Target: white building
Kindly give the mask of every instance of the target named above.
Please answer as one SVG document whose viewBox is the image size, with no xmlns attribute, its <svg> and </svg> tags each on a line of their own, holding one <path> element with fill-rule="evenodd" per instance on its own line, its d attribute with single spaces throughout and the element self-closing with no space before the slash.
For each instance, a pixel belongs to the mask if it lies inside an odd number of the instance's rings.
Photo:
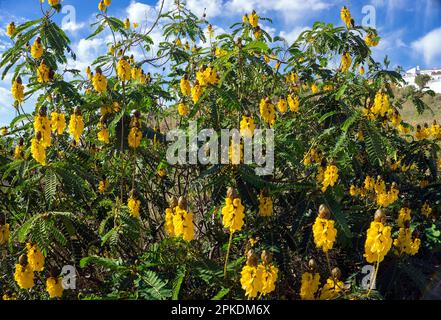
<svg viewBox="0 0 441 320">
<path fill-rule="evenodd" d="M 419 66 L 417 66 L 407 71 L 403 77 L 406 82 L 408 85 L 412 85 L 416 87 L 415 80 L 416 76 L 417 76 L 421 74 L 426 74 L 430 76 L 431 78 L 427 85 L 429 88 L 437 93 L 441 93 L 441 68 L 424 70 L 420 70 Z"/>
</svg>

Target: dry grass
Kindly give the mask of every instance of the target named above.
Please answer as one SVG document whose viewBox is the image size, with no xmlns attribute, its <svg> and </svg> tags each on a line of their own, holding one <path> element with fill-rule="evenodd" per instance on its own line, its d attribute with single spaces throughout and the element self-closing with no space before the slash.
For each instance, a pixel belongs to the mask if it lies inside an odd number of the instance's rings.
<svg viewBox="0 0 441 320">
<path fill-rule="evenodd" d="M 439 123 L 441 123 L 441 94 L 437 94 L 437 95 L 433 97 L 427 95 L 422 99 L 429 107 L 433 111 L 427 110 L 420 116 L 417 111 L 415 106 L 410 102 L 406 102 L 403 107 L 400 113 L 401 113 L 403 120 L 413 125 L 428 123 L 431 124 L 435 119 Z M 399 90 L 405 90 L 404 88 Z M 400 92 L 397 93 L 400 95 Z"/>
</svg>

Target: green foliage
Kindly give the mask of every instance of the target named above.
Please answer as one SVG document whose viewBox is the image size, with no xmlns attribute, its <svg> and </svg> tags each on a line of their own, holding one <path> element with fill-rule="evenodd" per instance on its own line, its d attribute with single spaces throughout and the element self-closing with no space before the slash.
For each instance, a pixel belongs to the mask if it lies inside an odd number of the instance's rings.
<svg viewBox="0 0 441 320">
<path fill-rule="evenodd" d="M 258 254 L 265 250 L 272 253 L 279 271 L 276 290 L 261 299 L 298 299 L 301 276 L 311 258 L 316 260 L 323 285 L 333 267 L 340 266 L 344 280 L 352 287 L 339 298 L 401 299 L 421 298 L 441 258 L 440 189 L 439 164 L 440 136 L 416 140 L 411 124 L 401 120 L 394 124 L 391 117 L 410 102 L 420 114 L 430 110 L 426 100 L 433 92 L 414 88 L 396 92 L 404 82 L 399 72 L 388 70 L 389 60 L 375 62 L 363 37 L 374 30 L 355 25 L 352 29 L 318 22 L 291 43 L 262 31 L 261 35 L 247 22 L 233 24 L 229 32 L 215 36 L 204 32 L 210 23 L 190 12 L 180 1 L 170 12 L 161 12 L 151 29 L 126 27 L 124 22 L 104 12 L 97 14 L 89 39 L 111 35 L 107 53 L 95 59 L 91 68 L 100 68 L 108 83 L 106 92 L 98 93 L 85 70 L 66 69 L 66 61 L 76 58 L 69 39 L 51 17 L 60 7 L 49 10 L 43 18 L 18 25 L 10 48 L 3 54 L 0 64 L 3 79 L 7 74 L 21 77 L 26 86 L 24 104 L 36 100 L 35 111 L 25 115 L 18 101 L 13 104 L 18 113 L 0 140 L 0 213 L 4 213 L 11 230 L 10 242 L 0 249 L 5 258 L 0 261 L 0 292 L 13 291 L 21 299 L 48 298 L 43 285 L 50 268 L 75 264 L 78 275 L 78 290 L 65 293 L 65 299 L 245 299 L 240 283 L 241 272 L 251 245 Z M 259 104 L 266 99 L 275 105 L 289 95 L 299 96 L 299 111 L 277 112 L 273 127 L 275 136 L 275 166 L 272 174 L 264 176 L 255 175 L 256 164 L 168 164 L 166 156 L 169 143 L 164 136 L 176 127 L 189 134 L 189 121 L 196 121 L 199 128 L 212 128 L 218 133 L 225 128 L 239 128 L 243 115 L 251 115 L 257 128 L 271 128 L 262 118 Z M 354 198 L 348 193 L 352 185 L 361 188 L 367 175 L 376 178 L 381 175 L 388 189 L 394 183 L 399 187 L 399 198 L 387 208 L 387 221 L 396 237 L 399 229 L 396 220 L 400 209 L 408 205 L 412 210 L 411 230 L 419 233 L 421 248 L 416 256 L 399 256 L 392 249 L 380 267 L 378 289 L 368 297 L 361 285 L 364 247 L 366 231 L 379 205 L 375 197 Z M 36 134 L 33 122 L 41 110 L 64 113 L 68 124 L 77 106 L 83 116 L 85 128 L 78 142 L 74 142 L 67 128 L 62 134 L 52 133 L 52 145 L 46 148 L 47 165 L 43 166 L 34 159 L 31 143 Z M 14 268 L 28 241 L 37 244 L 46 257 L 46 265 L 31 293 L 19 289 L 13 278 Z M 165 211 L 172 197 L 185 197 L 193 217 L 196 238 L 189 242 L 177 237 L 170 237 L 165 230 Z M 312 228 L 320 203 L 328 206 L 338 232 L 337 240 L 328 256 L 317 249 L 313 241 Z M 222 208 L 228 187 L 236 188 L 246 209 L 244 227 L 230 236 L 222 225 Z M 203 93 L 197 102 L 180 91 L 180 81 L 185 75 L 193 87 L 204 66 L 212 67 L 219 77 L 215 84 L 203 86 Z M 132 68 L 142 68 L 144 78 L 121 82 L 117 74 L 118 64 L 123 57 Z M 265 218 L 259 215 L 259 195 L 265 188 L 273 201 L 273 215 Z M 338 168 L 338 180 L 324 191 L 320 172 L 332 163 Z M 128 136 L 139 111 L 139 128 L 143 135 L 141 145 L 135 149 L 128 147 Z M 369 116 L 378 93 L 388 96 L 390 108 L 384 115 Z M 36 71 L 43 59 L 53 73 L 48 83 L 38 83 Z M 45 50 L 41 59 L 32 59 L 28 49 L 39 35 Z M 132 213 L 128 201 L 132 196 L 141 202 L 139 217 Z M 347 52 L 352 59 L 348 72 L 342 72 L 341 58 Z M 152 30 L 162 29 L 164 41 L 153 43 Z M 109 144 L 99 140 L 97 134 L 104 127 L 108 129 Z M 184 103 L 190 112 L 184 116 L 177 115 L 177 103 Z M 434 211 L 427 218 L 420 212 L 426 201 Z M 322 154 L 320 160 L 309 161 L 312 149 Z M 23 154 L 13 155 L 23 138 Z M 224 273 L 225 256 L 230 246 L 229 259 Z M 147 55 L 136 60 L 134 54 L 141 51 Z M 366 74 L 360 75 L 360 66 L 366 67 Z"/>
</svg>

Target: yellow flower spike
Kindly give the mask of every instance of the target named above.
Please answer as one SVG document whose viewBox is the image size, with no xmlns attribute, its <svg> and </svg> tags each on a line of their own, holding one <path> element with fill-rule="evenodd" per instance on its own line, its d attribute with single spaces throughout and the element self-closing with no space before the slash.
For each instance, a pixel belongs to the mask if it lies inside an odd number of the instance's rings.
<svg viewBox="0 0 441 320">
<path fill-rule="evenodd" d="M 142 133 L 140 129 L 136 127 L 134 127 L 130 129 L 128 140 L 130 148 L 138 148 L 140 145 L 142 137 Z"/>
<path fill-rule="evenodd" d="M 129 197 L 127 207 L 128 205 L 130 215 L 135 218 L 139 218 L 140 214 L 140 204 L 141 204 L 140 200 L 136 198 L 136 194 L 135 196 L 133 190 L 132 189 L 132 195 Z"/>
<path fill-rule="evenodd" d="M 79 108 L 80 107 L 76 107 L 73 114 L 71 115 L 69 123 L 69 132 L 71 136 L 72 136 L 76 143 L 78 143 L 82 134 L 84 130 L 84 122 L 83 117 Z"/>
<path fill-rule="evenodd" d="M 165 211 L 165 221 L 164 226 L 165 230 L 168 235 L 168 236 L 173 237 L 175 236 L 175 230 L 173 221 L 174 217 L 176 214 L 176 208 L 178 205 L 178 201 L 175 196 L 170 199 L 169 209 L 168 207 Z"/>
<path fill-rule="evenodd" d="M 433 120 L 433 122 L 430 128 L 431 134 L 434 139 L 441 138 L 441 126 L 438 124 L 436 120 Z"/>
<path fill-rule="evenodd" d="M 183 117 L 188 115 L 189 110 L 186 104 L 182 102 L 181 101 L 178 105 L 177 109 L 180 116 Z"/>
<path fill-rule="evenodd" d="M 101 106 L 100 109 L 100 113 L 102 117 L 103 117 L 109 114 L 112 114 L 114 111 L 112 107 L 113 106 Z"/>
<path fill-rule="evenodd" d="M 327 166 L 324 173 L 323 185 L 321 190 L 323 191 L 321 192 L 325 192 L 329 186 L 333 187 L 336 183 L 339 177 L 338 172 L 339 171 L 337 167 L 333 164 L 331 164 Z"/>
<path fill-rule="evenodd" d="M 261 278 L 261 288 L 260 290 L 262 295 L 264 296 L 274 291 L 275 287 L 278 277 L 278 269 L 272 262 L 272 256 L 268 251 L 264 250 L 261 255 L 262 263 L 258 265 L 257 269 L 260 274 Z"/>
<path fill-rule="evenodd" d="M 343 6 L 341 10 L 341 19 L 345 24 L 347 28 L 351 28 L 353 26 L 353 22 L 350 11 L 349 10 L 346 6 Z"/>
<path fill-rule="evenodd" d="M 206 86 L 207 84 L 207 79 L 205 71 L 207 68 L 204 64 L 196 73 L 196 79 L 199 85 L 202 86 Z"/>
<path fill-rule="evenodd" d="M 291 112 L 297 113 L 299 110 L 300 100 L 298 96 L 297 95 L 289 94 L 287 98 L 288 105 L 290 109 Z"/>
<path fill-rule="evenodd" d="M 351 185 L 350 188 L 349 194 L 353 197 L 356 197 L 359 193 L 358 189 L 355 185 Z"/>
<path fill-rule="evenodd" d="M 15 24 L 16 23 L 12 22 L 9 24 L 8 25 L 6 29 L 6 32 L 9 37 L 12 37 L 15 32 L 16 28 Z"/>
<path fill-rule="evenodd" d="M 174 234 L 178 237 L 182 237 L 185 241 L 189 242 L 193 240 L 194 238 L 193 214 L 187 211 L 187 200 L 183 197 L 179 197 L 178 204 L 175 208 L 175 213 L 172 218 L 174 229 Z"/>
<path fill-rule="evenodd" d="M 139 147 L 141 143 L 142 137 L 140 118 L 140 114 L 138 110 L 134 110 L 130 125 L 130 129 L 128 137 L 128 143 L 130 148 L 135 149 Z"/>
<path fill-rule="evenodd" d="M 387 254 L 391 248 L 392 244 L 391 231 L 391 227 L 383 224 L 386 219 L 385 215 L 383 210 L 379 209 L 375 214 L 375 218 L 373 222 L 372 221 L 370 227 L 367 231 L 367 234 L 365 244 L 365 252 L 364 256 L 368 263 L 378 263 L 382 262 Z"/>
<path fill-rule="evenodd" d="M 348 52 L 344 52 L 341 59 L 341 71 L 343 72 L 347 72 L 351 66 L 352 63 L 352 59 L 349 53 Z"/>
<path fill-rule="evenodd" d="M 254 30 L 253 34 L 256 39 L 260 39 L 262 36 L 262 31 L 260 27 L 258 25 Z M 278 69 L 280 65 L 280 62 L 277 62 L 275 66 L 275 69 Z"/>
<path fill-rule="evenodd" d="M 219 80 L 219 78 L 216 70 L 212 67 L 207 67 L 204 71 L 203 73 L 204 81 L 206 85 L 214 85 L 218 84 Z"/>
<path fill-rule="evenodd" d="M 95 90 L 100 93 L 103 93 L 107 91 L 107 86 L 108 82 L 106 77 L 102 74 L 102 72 L 101 68 L 97 68 L 95 74 L 92 79 L 92 82 Z"/>
<path fill-rule="evenodd" d="M 44 147 L 47 147 L 51 145 L 52 138 L 51 137 L 51 122 L 47 116 L 47 111 L 45 107 L 41 107 L 38 112 L 34 119 L 34 124 L 33 122 L 35 132 L 41 134 L 41 141 Z"/>
<path fill-rule="evenodd" d="M 222 210 L 222 221 L 224 228 L 229 229 L 230 233 L 233 233 L 241 230 L 244 224 L 244 219 L 245 215 L 244 214 L 245 208 L 242 204 L 240 199 L 235 189 L 229 188 L 227 192 L 227 196 L 225 200 L 225 204 Z"/>
<path fill-rule="evenodd" d="M 37 79 L 39 83 L 45 83 L 49 82 L 50 78 L 50 69 L 46 64 L 44 60 L 43 59 L 37 69 Z"/>
<path fill-rule="evenodd" d="M 300 296 L 302 300 L 316 300 L 316 294 L 319 288 L 320 284 L 320 274 L 316 272 L 316 262 L 312 259 L 308 262 L 309 271 L 302 274 L 300 292 Z"/>
<path fill-rule="evenodd" d="M 174 229 L 173 218 L 175 213 L 173 208 L 167 208 L 165 211 L 165 222 L 164 226 L 167 234 L 171 237 L 173 237 L 175 234 Z"/>
<path fill-rule="evenodd" d="M 64 131 L 66 127 L 66 123 L 65 114 L 63 113 L 57 112 L 55 111 L 51 113 L 51 126 L 52 132 L 56 132 L 59 135 L 63 134 Z"/>
<path fill-rule="evenodd" d="M 2 246 L 8 243 L 9 242 L 10 232 L 10 225 L 6 223 L 5 224 L 4 217 L 3 215 L 3 221 L 0 221 L 0 246 Z"/>
<path fill-rule="evenodd" d="M 249 115 L 243 115 L 240 124 L 240 134 L 244 137 L 246 137 L 251 138 L 254 134 L 255 128 L 254 119 Z"/>
<path fill-rule="evenodd" d="M 59 0 L 48 0 L 49 5 L 51 6 L 55 6 L 59 4 Z"/>
<path fill-rule="evenodd" d="M 41 132 L 37 132 L 35 137 L 31 140 L 31 154 L 34 159 L 39 163 L 44 166 L 46 165 L 46 147 L 43 145 Z"/>
<path fill-rule="evenodd" d="M 276 116 L 275 109 L 274 105 L 271 102 L 269 98 L 262 98 L 259 105 L 260 113 L 262 120 L 271 126 L 274 124 Z"/>
<path fill-rule="evenodd" d="M 318 249 L 322 249 L 326 253 L 331 249 L 332 249 L 337 235 L 337 231 L 334 226 L 335 221 L 330 219 L 330 211 L 326 206 L 322 204 L 319 209 L 319 213 L 312 228 L 313 231 L 314 241 Z"/>
<path fill-rule="evenodd" d="M 98 128 L 99 130 L 97 134 L 97 138 L 99 141 L 105 143 L 103 144 L 108 144 L 109 142 L 109 131 L 105 124 L 104 123 L 100 123 Z"/>
<path fill-rule="evenodd" d="M 419 251 L 420 243 L 421 245 L 421 240 L 417 237 L 414 238 L 416 239 L 412 239 L 412 232 L 410 228 L 408 227 L 400 227 L 398 237 L 394 240 L 393 244 L 396 249 L 396 254 L 401 255 L 403 254 L 414 255 Z"/>
<path fill-rule="evenodd" d="M 185 76 L 180 80 L 180 87 L 182 95 L 187 96 L 189 96 L 191 93 L 191 88 L 189 80 L 187 75 L 183 75 Z"/>
<path fill-rule="evenodd" d="M 98 186 L 98 190 L 100 194 L 104 194 L 106 191 L 108 186 L 108 182 L 106 178 L 104 178 L 104 179 L 100 181 Z"/>
<path fill-rule="evenodd" d="M 121 108 L 120 104 L 116 101 L 112 103 L 113 112 L 118 112 L 122 109 Z"/>
<path fill-rule="evenodd" d="M 121 81 L 130 81 L 131 77 L 131 68 L 129 64 L 125 58 L 121 58 L 118 63 L 117 66 L 117 72 L 118 76 Z"/>
<path fill-rule="evenodd" d="M 421 209 L 421 213 L 427 218 L 430 216 L 433 210 L 430 206 L 428 202 L 426 201 L 423 205 Z"/>
<path fill-rule="evenodd" d="M 40 59 L 43 54 L 43 48 L 40 37 L 38 37 L 35 41 L 31 47 L 31 56 L 35 59 L 37 60 Z"/>
<path fill-rule="evenodd" d="M 337 268 L 332 269 L 332 274 L 330 278 L 328 278 L 325 284 L 322 288 L 321 290 L 319 299 L 322 300 L 332 300 L 336 298 L 345 290 L 345 286 L 343 282 L 339 280 L 339 276 L 336 276 L 341 274 L 340 270 Z"/>
<path fill-rule="evenodd" d="M 380 91 L 378 93 L 377 91 L 374 101 L 374 105 L 371 109 L 371 112 L 375 115 L 381 115 L 383 118 L 389 110 L 390 109 L 390 105 L 388 96 L 384 93 Z"/>
<path fill-rule="evenodd" d="M 299 77 L 297 73 L 293 72 L 290 72 L 286 77 L 286 79 L 287 83 L 291 83 L 292 84 L 297 82 L 298 80 L 299 82 Z"/>
<path fill-rule="evenodd" d="M 402 229 L 405 225 L 405 223 L 410 221 L 411 219 L 411 209 L 407 207 L 404 207 L 400 209 L 399 214 L 397 221 L 398 226 Z"/>
<path fill-rule="evenodd" d="M 24 141 L 22 137 L 19 142 L 15 148 L 14 151 L 14 159 L 16 160 L 20 160 L 24 159 L 24 145 L 23 147 Z M 0 245 L 2 245 L 1 234 L 1 229 L 0 232 Z"/>
<path fill-rule="evenodd" d="M 24 100 L 24 87 L 22 83 L 22 80 L 20 76 L 18 76 L 13 82 L 11 90 L 14 100 L 20 103 L 22 103 Z"/>
<path fill-rule="evenodd" d="M 104 0 L 104 3 L 108 8 L 111 4 L 111 0 Z"/>
<path fill-rule="evenodd" d="M 196 81 L 195 84 L 191 90 L 192 100 L 195 105 L 199 100 L 203 93 L 203 89 L 201 85 L 200 85 L 198 81 Z"/>
<path fill-rule="evenodd" d="M 132 67 L 131 73 L 132 79 L 136 81 L 139 81 L 141 78 L 142 73 L 142 69 L 138 67 L 134 67 L 133 69 Z"/>
<path fill-rule="evenodd" d="M 32 270 L 36 272 L 40 272 L 44 270 L 45 258 L 43 254 L 36 244 L 27 243 L 26 245 L 27 251 L 27 260 Z"/>
<path fill-rule="evenodd" d="M 258 258 L 256 254 L 255 254 L 253 250 L 249 250 L 247 254 L 247 258 L 246 265 L 242 268 L 240 281 L 242 289 L 245 291 L 245 296 L 250 299 L 256 298 L 259 292 L 261 292 L 263 287 L 262 280 L 262 269 L 257 267 L 258 265 Z"/>
<path fill-rule="evenodd" d="M 285 98 L 283 97 L 281 97 L 278 102 L 277 107 L 279 111 L 279 112 L 283 114 L 287 112 L 287 102 Z"/>
<path fill-rule="evenodd" d="M 373 47 L 377 46 L 379 42 L 376 35 L 373 33 L 368 33 L 365 38 L 365 42 L 367 46 Z"/>
<path fill-rule="evenodd" d="M 129 18 L 126 18 L 124 21 L 124 28 L 126 29 L 130 29 L 131 24 Z"/>
<path fill-rule="evenodd" d="M 62 277 L 59 276 L 59 271 L 55 268 L 51 268 L 49 276 L 46 281 L 46 291 L 48 292 L 50 299 L 61 298 L 63 294 L 64 289 L 62 283 Z"/>
<path fill-rule="evenodd" d="M 28 259 L 26 255 L 21 255 L 19 259 L 19 263 L 15 265 L 14 279 L 17 283 L 20 288 L 23 289 L 29 289 L 33 288 L 35 284 L 34 281 L 34 272 L 30 265 L 28 263 Z"/>
<path fill-rule="evenodd" d="M 260 192 L 259 199 L 259 215 L 263 217 L 268 217 L 272 215 L 273 213 L 273 202 L 271 196 L 269 196 L 268 192 L 269 191 L 265 189 Z"/>
<path fill-rule="evenodd" d="M 251 14 L 250 14 L 248 19 L 251 26 L 254 28 L 258 27 L 259 19 L 259 17 L 255 11 L 253 10 Z"/>
</svg>

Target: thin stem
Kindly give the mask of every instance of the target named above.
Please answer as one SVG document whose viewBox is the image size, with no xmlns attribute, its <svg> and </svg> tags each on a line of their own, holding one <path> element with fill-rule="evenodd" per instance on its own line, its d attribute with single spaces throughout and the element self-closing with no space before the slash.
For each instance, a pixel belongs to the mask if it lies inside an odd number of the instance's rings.
<svg viewBox="0 0 441 320">
<path fill-rule="evenodd" d="M 225 261 L 224 268 L 224 278 L 227 279 L 227 268 L 229 256 L 230 251 L 233 237 L 234 231 L 230 233 L 229 241 L 228 245 L 227 250 Z"/>
<path fill-rule="evenodd" d="M 332 271 L 329 257 L 328 252 L 325 252 L 325 254 L 327 262 L 328 269 L 330 274 L 332 274 Z"/>
<path fill-rule="evenodd" d="M 371 279 L 370 287 L 368 293 L 367 292 L 367 297 L 369 297 L 370 293 L 373 289 L 375 285 L 378 272 L 379 266 L 379 262 L 380 264 L 379 260 L 377 260 L 375 268 L 375 271 L 373 277 Z"/>
</svg>

